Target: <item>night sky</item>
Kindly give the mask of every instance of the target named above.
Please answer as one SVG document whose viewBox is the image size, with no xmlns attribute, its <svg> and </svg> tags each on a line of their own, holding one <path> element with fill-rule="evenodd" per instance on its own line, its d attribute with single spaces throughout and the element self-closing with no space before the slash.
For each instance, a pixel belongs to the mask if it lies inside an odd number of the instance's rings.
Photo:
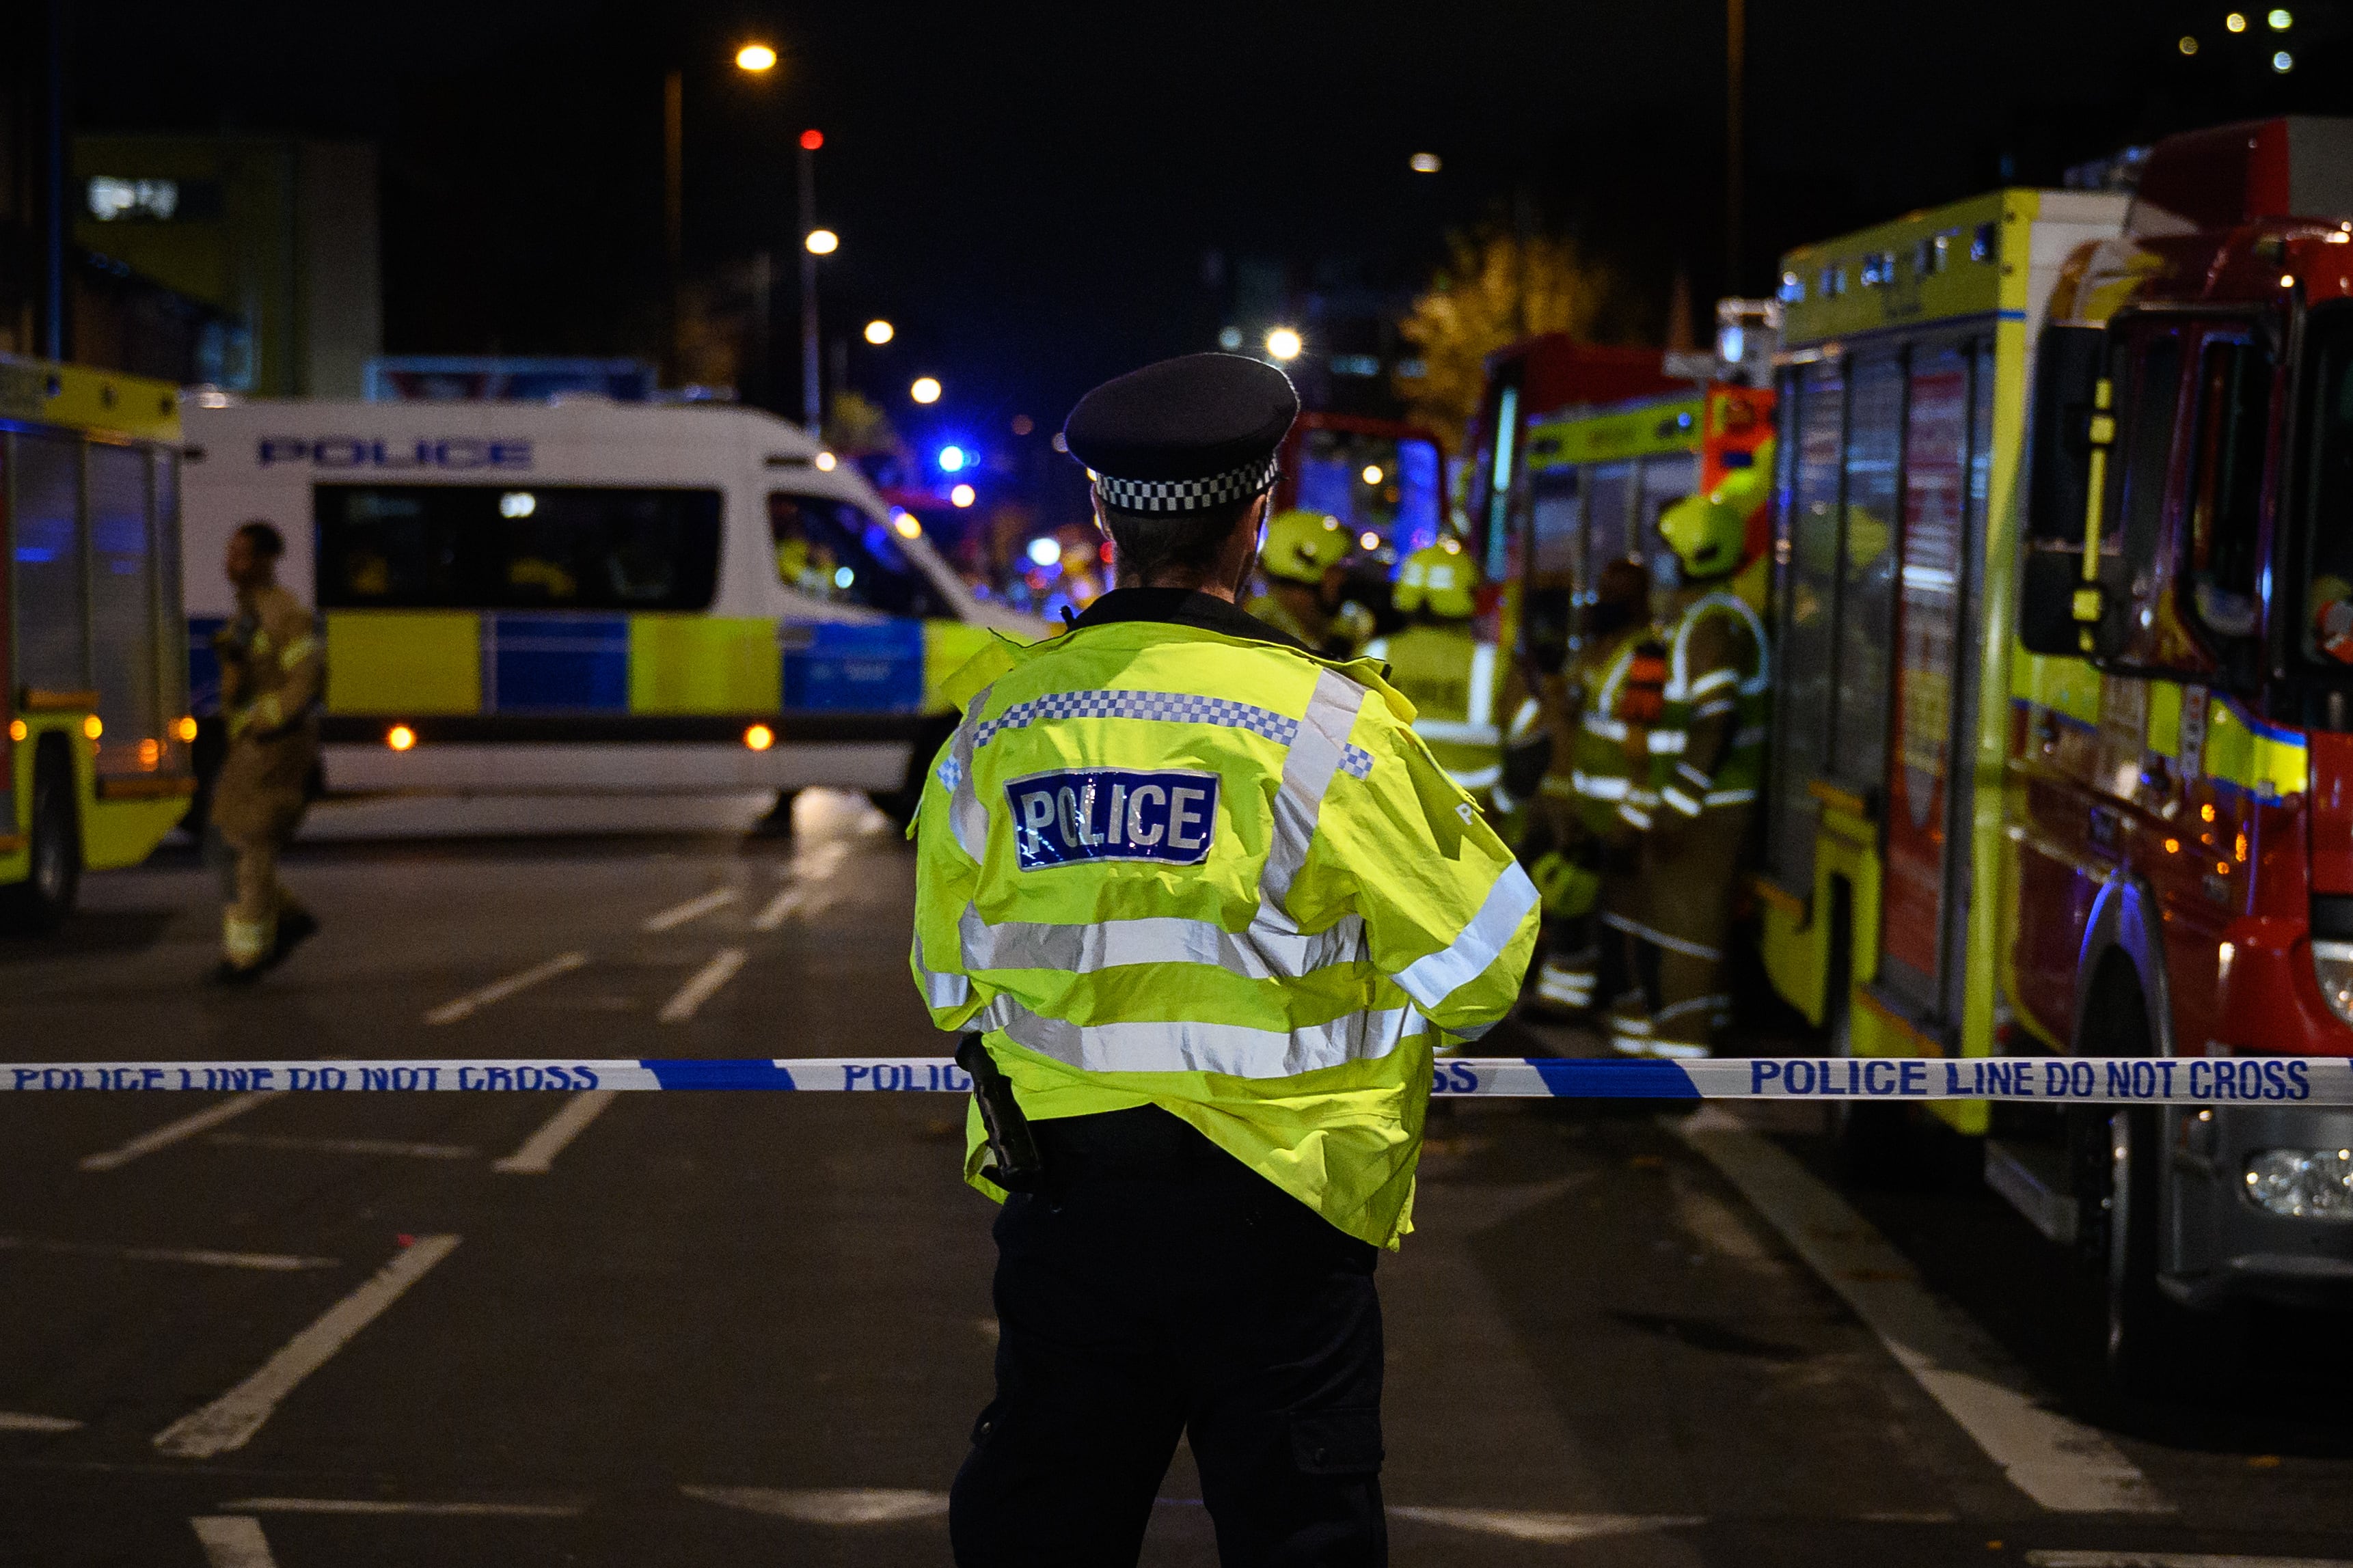
<svg viewBox="0 0 2353 1568">
<path fill-rule="evenodd" d="M 1388 283 L 1424 275 L 1446 226 L 1518 219 L 1582 235 L 1662 302 L 1676 266 L 1689 268 L 1695 299 L 1767 289 L 1781 248 L 2002 182 L 2053 182 L 2066 164 L 2168 129 L 2282 109 L 2353 110 L 2353 71 L 2334 4 L 2297 6 L 2295 71 L 2269 71 L 2270 38 L 2225 36 L 2220 6 L 1991 0 L 1936 8 L 1894 0 L 1751 0 L 1748 221 L 1738 276 L 1724 276 L 1722 0 L 1286 4 L 1196 0 L 1181 5 L 615 4 L 608 0 L 205 5 L 123 0 L 83 10 L 73 52 L 78 129 L 285 131 L 376 140 L 384 151 L 387 349 L 393 352 L 650 352 L 662 300 L 659 88 L 666 68 L 685 72 L 687 269 L 708 276 L 767 244 L 791 262 L 793 137 L 820 126 L 819 219 L 843 237 L 820 286 L 829 330 L 883 313 L 901 328 L 888 350 L 855 345 L 851 379 L 903 415 L 909 379 L 934 373 L 949 388 L 937 417 L 985 426 L 1022 411 L 1052 425 L 1093 381 L 1154 357 L 1211 346 L 1219 302 L 1203 283 L 1208 255 L 1282 258 L 1303 283 L 1321 274 Z M 785 64 L 756 82 L 731 67 L 737 43 L 771 40 Z M 1405 161 L 1424 149 L 1445 158 L 1443 174 L 1414 176 Z M 2195 60 L 2178 53 L 2184 32 L 2205 40 Z"/>
</svg>

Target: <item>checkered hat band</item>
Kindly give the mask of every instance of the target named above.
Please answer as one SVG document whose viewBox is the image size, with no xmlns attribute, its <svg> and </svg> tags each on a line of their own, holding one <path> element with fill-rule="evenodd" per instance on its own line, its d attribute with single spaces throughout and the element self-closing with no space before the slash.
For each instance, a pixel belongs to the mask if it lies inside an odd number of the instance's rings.
<svg viewBox="0 0 2353 1568">
<path fill-rule="evenodd" d="M 1124 479 L 1108 475 L 1096 476 L 1096 489 L 1105 504 L 1119 510 L 1138 513 L 1181 513 L 1202 510 L 1256 495 L 1272 483 L 1278 468 L 1274 455 L 1263 460 L 1205 479 L 1168 481 Z"/>
</svg>

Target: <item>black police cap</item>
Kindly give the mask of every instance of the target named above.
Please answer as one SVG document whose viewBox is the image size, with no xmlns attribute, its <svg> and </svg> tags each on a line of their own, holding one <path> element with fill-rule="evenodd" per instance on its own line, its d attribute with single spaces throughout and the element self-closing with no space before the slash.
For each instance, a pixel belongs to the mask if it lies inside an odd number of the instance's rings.
<svg viewBox="0 0 2353 1568">
<path fill-rule="evenodd" d="M 1258 494 L 1274 480 L 1277 449 L 1299 411 L 1299 399 L 1287 376 L 1271 365 L 1245 356 L 1208 353 L 1159 362 L 1103 384 L 1082 398 L 1067 420 L 1062 437 L 1069 452 L 1090 469 L 1105 505 L 1141 514 L 1198 511 Z"/>
</svg>

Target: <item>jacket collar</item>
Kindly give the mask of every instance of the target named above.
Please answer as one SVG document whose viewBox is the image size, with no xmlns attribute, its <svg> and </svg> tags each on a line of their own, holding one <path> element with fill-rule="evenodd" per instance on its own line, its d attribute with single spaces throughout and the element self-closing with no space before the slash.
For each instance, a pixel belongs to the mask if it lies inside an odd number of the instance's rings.
<svg viewBox="0 0 2353 1568">
<path fill-rule="evenodd" d="M 1179 588 L 1131 587 L 1113 590 L 1098 598 L 1071 626 L 1074 630 L 1123 623 L 1149 622 L 1180 626 L 1250 641 L 1263 642 L 1305 653 L 1311 652 L 1295 639 L 1241 610 L 1230 602 L 1205 593 Z"/>
</svg>

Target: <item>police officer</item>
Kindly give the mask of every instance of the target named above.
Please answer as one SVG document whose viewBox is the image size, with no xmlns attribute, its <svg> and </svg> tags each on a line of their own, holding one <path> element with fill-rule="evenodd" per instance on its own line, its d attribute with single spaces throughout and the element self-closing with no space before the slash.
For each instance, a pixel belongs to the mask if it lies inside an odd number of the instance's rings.
<svg viewBox="0 0 2353 1568">
<path fill-rule="evenodd" d="M 1456 784 L 1482 800 L 1501 774 L 1501 733 L 1493 721 L 1495 647 L 1477 641 L 1472 626 L 1479 577 L 1476 566 L 1459 541 L 1450 536 L 1409 555 L 1401 564 L 1392 604 L 1410 623 L 1397 635 L 1369 643 L 1365 655 L 1388 662 L 1392 680 L 1416 707 L 1415 730 Z"/>
<path fill-rule="evenodd" d="M 224 984 L 250 984 L 318 929 L 318 922 L 287 890 L 277 877 L 278 857 L 292 837 L 307 806 L 307 784 L 319 751 L 317 707 L 323 691 L 323 657 L 310 613 L 275 581 L 276 567 L 285 550 L 281 534 L 268 521 L 252 520 L 231 534 L 224 569 L 236 592 L 237 614 L 214 635 L 229 745 L 213 786 L 211 824 L 228 853 L 222 958 L 213 978 Z"/>
<path fill-rule="evenodd" d="M 1207 354 L 1159 363 L 1097 387 L 1071 414 L 1064 439 L 1092 476 L 1099 523 L 1116 546 L 1117 584 L 1059 637 L 1000 655 L 927 779 L 920 816 L 914 976 L 940 1028 L 986 1032 L 959 1056 L 976 1069 L 967 1179 L 1007 1204 L 997 1222 L 997 1384 L 954 1488 L 950 1531 L 959 1564 L 1133 1563 L 1179 1434 L 1188 1436 L 1226 1563 L 1372 1564 L 1387 1560 L 1379 1489 L 1382 1348 L 1373 1266 L 1406 1233 L 1437 1033 L 1477 1037 L 1509 1010 L 1535 935 L 1535 889 L 1415 736 L 1377 665 L 1323 660 L 1239 610 L 1279 448 L 1298 401 L 1280 371 L 1244 357 Z"/>
<path fill-rule="evenodd" d="M 1611 1014 L 1613 1043 L 1627 1053 L 1682 1058 L 1706 1056 L 1731 1007 L 1721 974 L 1750 816 L 1761 779 L 1767 718 L 1767 640 L 1760 616 L 1726 585 L 1742 564 L 1748 514 L 1764 502 L 1761 478 L 1729 479 L 1711 494 L 1689 497 L 1664 510 L 1656 525 L 1678 580 L 1663 622 L 1666 670 L 1660 717 L 1647 732 L 1648 773 L 1638 909 L 1609 913 L 1603 918 L 1631 938 L 1641 990 Z"/>
<path fill-rule="evenodd" d="M 1354 657 L 1374 633 L 1371 612 L 1346 596 L 1346 560 L 1353 542 L 1336 517 L 1303 509 L 1292 509 L 1275 515 L 1267 524 L 1259 556 L 1266 590 L 1243 605 L 1247 612 L 1317 654 L 1341 659 Z"/>
</svg>

